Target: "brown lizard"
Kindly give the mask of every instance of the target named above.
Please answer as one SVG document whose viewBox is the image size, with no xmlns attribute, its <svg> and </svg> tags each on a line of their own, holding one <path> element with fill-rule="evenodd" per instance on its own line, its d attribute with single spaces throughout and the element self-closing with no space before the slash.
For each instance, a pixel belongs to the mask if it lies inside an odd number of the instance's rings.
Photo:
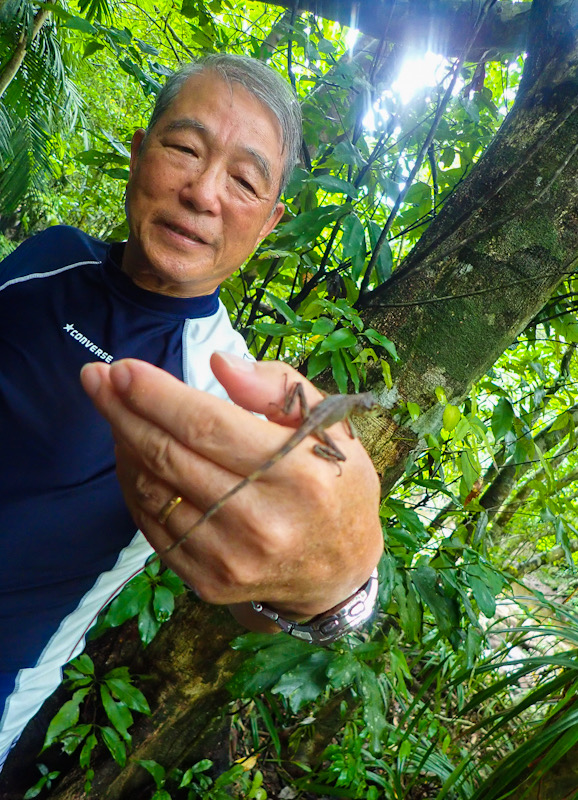
<svg viewBox="0 0 578 800">
<path fill-rule="evenodd" d="M 251 483 L 257 480 L 292 450 L 309 435 L 315 436 L 321 443 L 314 445 L 313 451 L 316 455 L 334 462 L 339 466 L 339 461 L 345 461 L 346 457 L 328 435 L 326 429 L 341 421 L 346 421 L 349 425 L 350 435 L 354 435 L 350 420 L 350 416 L 366 414 L 376 407 L 376 401 L 371 393 L 328 395 L 310 410 L 301 383 L 296 382 L 286 394 L 285 401 L 282 410 L 286 415 L 290 412 L 297 398 L 299 400 L 302 422 L 282 447 L 252 473 L 244 478 L 230 489 L 205 512 L 188 531 L 163 550 L 159 557 L 167 554 L 179 546 L 199 527 L 220 510 L 229 499 Z"/>
</svg>

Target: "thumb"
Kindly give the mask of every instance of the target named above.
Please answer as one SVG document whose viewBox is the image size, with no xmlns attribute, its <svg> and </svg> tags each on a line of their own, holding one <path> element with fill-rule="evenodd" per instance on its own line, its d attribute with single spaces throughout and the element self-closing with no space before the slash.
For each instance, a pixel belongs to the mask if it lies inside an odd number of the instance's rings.
<svg viewBox="0 0 578 800">
<path fill-rule="evenodd" d="M 292 367 L 279 361 L 270 361 L 256 362 L 228 353 L 218 351 L 211 356 L 211 367 L 215 376 L 226 390 L 230 398 L 235 404 L 253 412 L 265 415 L 269 420 L 285 425 L 298 426 L 303 418 L 298 402 L 286 414 L 283 409 L 287 394 L 296 382 L 302 383 L 306 401 L 311 407 L 317 404 L 324 396 L 311 383 Z"/>
</svg>

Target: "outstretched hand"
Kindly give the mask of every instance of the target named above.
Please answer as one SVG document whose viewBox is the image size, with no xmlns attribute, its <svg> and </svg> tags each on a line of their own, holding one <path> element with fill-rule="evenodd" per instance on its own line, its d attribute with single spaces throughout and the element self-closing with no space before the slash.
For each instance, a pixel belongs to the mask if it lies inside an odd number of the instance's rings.
<svg viewBox="0 0 578 800">
<path fill-rule="evenodd" d="M 379 481 L 369 458 L 360 443 L 351 437 L 341 422 L 329 430 L 332 438 L 346 457 L 340 477 L 335 465 L 314 455 L 310 436 L 259 478 L 236 495 L 163 560 L 206 602 L 235 606 L 236 615 L 251 627 L 269 627 L 271 623 L 253 624 L 252 614 L 241 605 L 255 599 L 266 603 L 284 615 L 295 619 L 312 617 L 340 603 L 366 582 L 382 551 L 382 536 L 378 517 Z M 111 424 L 116 442 L 118 476 L 132 517 L 159 553 L 183 536 L 206 510 L 238 482 L 258 469 L 288 438 L 287 427 L 298 427 L 302 419 L 297 407 L 288 416 L 282 412 L 286 386 L 299 379 L 311 407 L 321 400 L 321 394 L 295 370 L 279 362 L 256 363 L 218 352 L 210 361 L 214 372 L 235 405 L 192 388 L 148 363 L 128 359 L 108 365 L 98 363 L 86 365 L 81 375 L 84 388 Z M 184 498 L 162 525 L 158 520 L 159 512 L 175 494 Z M 265 421 L 249 411 L 266 415 Z"/>
</svg>

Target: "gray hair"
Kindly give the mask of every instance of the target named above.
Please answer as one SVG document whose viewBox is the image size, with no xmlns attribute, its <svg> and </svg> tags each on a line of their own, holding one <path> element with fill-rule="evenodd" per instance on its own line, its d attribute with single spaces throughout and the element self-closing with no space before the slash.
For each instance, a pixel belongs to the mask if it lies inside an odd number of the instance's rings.
<svg viewBox="0 0 578 800">
<path fill-rule="evenodd" d="M 231 54 L 212 54 L 196 62 L 192 62 L 170 75 L 158 95 L 147 129 L 147 135 L 166 111 L 179 93 L 184 84 L 191 76 L 212 70 L 228 83 L 237 82 L 254 96 L 273 113 L 280 125 L 282 134 L 282 147 L 285 159 L 279 190 L 279 195 L 285 189 L 293 169 L 299 159 L 302 139 L 302 119 L 300 105 L 290 85 L 276 72 L 270 67 L 262 62 L 246 56 Z"/>
</svg>

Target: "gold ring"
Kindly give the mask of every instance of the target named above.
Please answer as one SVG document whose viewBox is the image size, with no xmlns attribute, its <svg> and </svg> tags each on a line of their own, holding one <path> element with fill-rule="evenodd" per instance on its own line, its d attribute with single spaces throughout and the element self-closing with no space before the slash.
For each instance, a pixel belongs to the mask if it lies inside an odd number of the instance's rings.
<svg viewBox="0 0 578 800">
<path fill-rule="evenodd" d="M 160 524 L 165 524 L 168 519 L 170 515 L 181 502 L 182 502 L 183 498 L 179 495 L 175 495 L 164 505 L 158 515 L 157 519 Z"/>
</svg>

